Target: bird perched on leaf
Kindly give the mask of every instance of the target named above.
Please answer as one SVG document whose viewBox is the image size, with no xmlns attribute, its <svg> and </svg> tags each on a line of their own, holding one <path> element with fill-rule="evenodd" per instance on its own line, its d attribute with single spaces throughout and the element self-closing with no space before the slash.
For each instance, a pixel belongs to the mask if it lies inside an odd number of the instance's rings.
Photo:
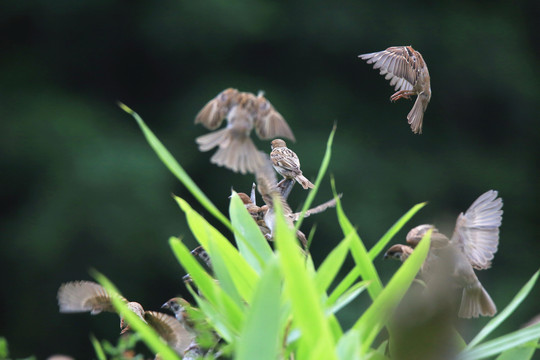
<svg viewBox="0 0 540 360">
<path fill-rule="evenodd" d="M 112 302 L 112 297 L 102 286 L 96 283 L 88 281 L 75 281 L 62 284 L 58 291 L 58 302 L 61 313 L 69 313 L 90 312 L 93 316 L 104 311 L 109 312 L 116 312 Z M 124 298 L 120 296 L 118 297 L 127 304 L 128 308 L 133 312 L 144 322 L 151 326 L 177 353 L 182 354 L 192 341 L 194 337 L 182 327 L 175 318 L 163 313 L 152 311 L 145 311 L 139 303 L 135 302 L 129 302 Z M 122 316 L 120 324 L 122 334 L 126 332 L 130 329 Z"/>
<path fill-rule="evenodd" d="M 359 55 L 362 60 L 366 60 L 368 64 L 374 64 L 374 69 L 380 69 L 380 74 L 385 75 L 385 79 L 390 81 L 390 85 L 395 87 L 396 92 L 390 97 L 391 101 L 395 101 L 401 98 L 410 99 L 410 96 L 417 95 L 417 98 L 412 109 L 408 114 L 407 118 L 413 132 L 421 134 L 424 114 L 430 100 L 431 96 L 430 78 L 427 66 L 421 54 L 410 46 L 397 46 L 390 47 L 383 51 Z"/>
<path fill-rule="evenodd" d="M 289 149 L 286 144 L 282 139 L 276 139 L 271 142 L 271 150 L 270 157 L 275 170 L 286 179 L 295 179 L 304 189 L 313 188 L 314 186 L 303 174 L 300 168 L 300 164 L 299 159 L 295 152 Z"/>
<path fill-rule="evenodd" d="M 421 274 L 426 280 L 428 289 L 435 281 L 430 281 L 431 277 L 442 272 L 451 277 L 454 283 L 463 289 L 459 317 L 468 318 L 481 316 L 493 316 L 496 312 L 496 307 L 493 301 L 476 276 L 474 269 L 481 270 L 489 268 L 498 246 L 499 238 L 499 228 L 502 222 L 502 199 L 498 197 L 497 191 L 491 190 L 481 195 L 466 211 L 458 216 L 452 237 L 449 239 L 432 225 L 421 225 L 414 228 L 408 233 L 406 240 L 409 245 L 393 245 L 385 254 L 385 258 L 394 258 L 404 262 L 428 230 L 432 230 L 430 251 L 422 267 Z"/>
<path fill-rule="evenodd" d="M 250 134 L 253 128 L 260 139 L 270 139 L 278 136 L 282 136 L 295 141 L 294 136 L 289 126 L 282 116 L 260 92 L 257 96 L 247 92 L 240 92 L 236 89 L 228 88 L 219 94 L 205 105 L 194 120 L 196 124 L 200 123 L 210 130 L 215 130 L 220 126 L 224 119 L 227 119 L 227 127 L 196 138 L 200 151 L 209 151 L 215 147 L 219 148 L 210 161 L 220 166 L 224 166 L 234 171 L 244 174 L 248 172 L 254 173 L 261 163 L 264 156 L 262 152 L 258 151 L 251 139 Z"/>
</svg>

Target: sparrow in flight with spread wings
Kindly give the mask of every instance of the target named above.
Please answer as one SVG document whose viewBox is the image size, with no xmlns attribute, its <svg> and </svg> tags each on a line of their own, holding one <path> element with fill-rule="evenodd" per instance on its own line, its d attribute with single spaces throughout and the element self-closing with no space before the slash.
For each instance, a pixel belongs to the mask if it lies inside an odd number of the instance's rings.
<svg viewBox="0 0 540 360">
<path fill-rule="evenodd" d="M 247 172 L 254 173 L 263 161 L 263 153 L 258 150 L 251 139 L 250 134 L 253 128 L 260 139 L 269 139 L 281 136 L 295 141 L 292 131 L 282 116 L 262 94 L 255 95 L 247 92 L 240 92 L 236 89 L 228 88 L 219 94 L 205 105 L 194 120 L 196 124 L 200 123 L 210 130 L 215 130 L 222 124 L 223 120 L 227 119 L 227 126 L 221 129 L 199 137 L 195 139 L 201 151 L 208 151 L 216 147 L 220 147 L 211 158 L 211 162 L 243 174 Z"/>
<path fill-rule="evenodd" d="M 58 291 L 58 302 L 61 313 L 69 313 L 90 312 L 93 316 L 104 311 L 109 312 L 116 312 L 112 302 L 111 295 L 100 285 L 96 283 L 88 281 L 75 281 L 62 284 Z M 194 337 L 173 317 L 163 313 L 152 311 L 145 311 L 139 303 L 135 302 L 128 302 L 124 297 L 119 298 L 125 302 L 130 310 L 132 311 L 143 321 L 152 327 L 177 353 L 182 354 L 190 345 Z M 122 334 L 129 330 L 129 326 L 122 317 L 120 324 Z"/>
<path fill-rule="evenodd" d="M 458 216 L 452 237 L 449 239 L 432 225 L 421 225 L 414 228 L 408 233 L 406 240 L 409 245 L 395 244 L 387 250 L 384 257 L 405 261 L 428 230 L 432 229 L 431 248 L 421 270 L 422 277 L 427 277 L 427 285 L 429 289 L 429 277 L 440 268 L 442 262 L 447 262 L 449 271 L 452 278 L 459 287 L 463 289 L 459 317 L 468 318 L 481 316 L 493 316 L 496 312 L 496 307 L 493 301 L 476 276 L 474 269 L 481 270 L 489 268 L 499 243 L 499 228 L 502 222 L 502 199 L 498 197 L 497 191 L 491 190 L 481 195 L 466 211 Z"/>
<path fill-rule="evenodd" d="M 385 76 L 385 80 L 390 80 L 390 85 L 395 87 L 396 92 L 390 97 L 391 101 L 395 101 L 401 98 L 409 99 L 410 96 L 417 95 L 414 105 L 407 118 L 413 132 L 421 134 L 424 114 L 430 100 L 431 96 L 430 78 L 427 66 L 421 54 L 410 46 L 394 46 L 382 51 L 360 55 L 359 56 L 362 60 L 366 60 L 368 64 L 374 64 L 374 69 L 380 69 L 380 74 Z"/>
</svg>

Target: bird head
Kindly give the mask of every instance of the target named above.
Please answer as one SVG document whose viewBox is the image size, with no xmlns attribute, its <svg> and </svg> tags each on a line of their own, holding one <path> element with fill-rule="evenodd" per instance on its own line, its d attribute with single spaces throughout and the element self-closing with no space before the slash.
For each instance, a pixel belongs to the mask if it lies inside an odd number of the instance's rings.
<svg viewBox="0 0 540 360">
<path fill-rule="evenodd" d="M 271 148 L 273 149 L 281 147 L 286 147 L 286 144 L 284 140 L 280 139 L 276 139 L 271 142 Z"/>
<path fill-rule="evenodd" d="M 392 246 L 386 251 L 384 255 L 384 259 L 395 259 L 403 262 L 404 261 L 409 257 L 413 250 L 411 247 L 405 245 L 399 244 L 397 244 Z"/>
</svg>

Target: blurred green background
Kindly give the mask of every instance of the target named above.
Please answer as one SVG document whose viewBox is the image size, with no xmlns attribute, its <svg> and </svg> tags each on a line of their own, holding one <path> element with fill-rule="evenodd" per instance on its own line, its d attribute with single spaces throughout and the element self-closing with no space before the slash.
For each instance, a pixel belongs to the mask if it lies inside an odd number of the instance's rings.
<svg viewBox="0 0 540 360">
<path fill-rule="evenodd" d="M 222 212 L 227 212 L 230 188 L 248 192 L 253 179 L 209 164 L 210 153 L 199 153 L 193 138 L 208 131 L 192 123 L 199 109 L 226 86 L 254 92 L 261 89 L 294 130 L 298 142 L 289 145 L 300 157 L 305 175 L 314 180 L 333 124 L 338 125 L 329 173 L 334 176 L 346 211 L 368 248 L 403 214 L 417 202 L 430 202 L 409 224 L 433 223 L 450 236 L 456 216 L 485 191 L 496 188 L 505 202 L 500 245 L 491 269 L 477 274 L 501 310 L 540 266 L 540 193 L 539 52 L 538 3 L 496 1 L 479 3 L 448 1 L 426 2 L 204 0 L 200 1 L 1 1 L 0 6 L 0 139 L 2 180 L 0 335 L 7 336 L 13 357 L 62 353 L 82 358 L 93 357 L 88 334 L 117 341 L 118 318 L 111 314 L 96 316 L 58 314 L 56 291 L 62 282 L 89 278 L 88 269 L 95 268 L 107 275 L 129 299 L 141 302 L 146 309 L 156 309 L 171 296 L 187 293 L 180 279 L 184 274 L 168 247 L 168 236 L 182 236 L 191 247 L 196 246 L 182 213 L 170 196 L 173 192 L 201 208 L 153 154 L 132 118 L 115 106 L 118 99 L 136 110 Z M 432 78 L 433 97 L 425 115 L 423 136 L 413 135 L 405 119 L 413 102 L 389 103 L 393 89 L 378 73 L 356 55 L 381 50 L 393 45 L 411 45 L 423 54 Z M 307 233 L 318 224 L 311 251 L 317 264 L 342 237 L 333 210 L 306 220 L 302 229 Z M 540 312 L 540 285 L 498 333 L 512 331 Z M 367 293 L 341 313 L 341 320 L 347 326 L 367 307 Z M 375 264 L 386 282 L 399 265 L 379 258 Z M 489 319 L 462 321 L 462 330 L 467 339 Z M 307 194 L 296 186 L 289 200 L 293 209 L 299 209 Z M 332 197 L 328 175 L 315 202 L 320 203 Z M 259 148 L 269 151 L 269 142 L 257 141 Z M 405 230 L 394 241 L 404 242 Z"/>
</svg>

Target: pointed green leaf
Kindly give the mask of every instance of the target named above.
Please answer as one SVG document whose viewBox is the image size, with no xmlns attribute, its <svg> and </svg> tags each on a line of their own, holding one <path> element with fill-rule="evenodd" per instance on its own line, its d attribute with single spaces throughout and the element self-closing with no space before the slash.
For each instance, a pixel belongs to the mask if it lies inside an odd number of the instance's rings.
<svg viewBox="0 0 540 360">
<path fill-rule="evenodd" d="M 326 150 L 315 182 L 314 184 L 315 186 L 309 193 L 302 209 L 301 214 L 297 222 L 296 221 L 295 229 L 300 229 L 301 224 L 302 224 L 305 212 L 309 209 L 315 197 L 324 176 L 328 168 L 331 156 L 331 149 L 333 141 L 337 126 L 335 123 L 327 142 Z"/>
<path fill-rule="evenodd" d="M 358 321 L 354 324 L 353 328 L 359 330 L 362 337 L 362 353 L 365 354 L 379 332 L 387 322 L 394 310 L 405 294 L 413 281 L 428 254 L 430 243 L 431 230 L 429 230 L 420 242 L 411 255 L 402 265 L 394 275 L 386 286 L 368 309 L 363 314 Z"/>
<path fill-rule="evenodd" d="M 463 360 L 477 360 L 487 358 L 499 354 L 504 351 L 517 347 L 531 341 L 538 341 L 540 338 L 540 322 L 538 324 L 528 327 L 480 344 L 471 349 L 467 349 L 460 353 L 458 359 Z"/>
<path fill-rule="evenodd" d="M 332 250 L 319 267 L 316 273 L 315 280 L 319 292 L 322 293 L 326 291 L 332 283 L 342 266 L 346 258 L 352 238 L 352 234 L 351 234 L 341 241 L 339 245 Z"/>
<path fill-rule="evenodd" d="M 308 274 L 301 250 L 292 230 L 287 226 L 278 202 L 276 202 L 276 225 L 275 240 L 279 253 L 279 259 L 284 279 L 285 288 L 292 304 L 295 326 L 301 331 L 301 336 L 298 341 L 298 360 L 307 359 L 321 359 L 330 360 L 335 359 L 333 338 L 324 314 L 323 310 L 313 277 Z"/>
<path fill-rule="evenodd" d="M 359 340 L 360 336 L 359 331 L 352 329 L 342 336 L 337 345 L 337 351 L 338 359 L 343 360 L 359 360 L 362 358 L 360 354 L 360 344 Z"/>
<path fill-rule="evenodd" d="M 513 299 L 499 315 L 490 320 L 468 345 L 466 349 L 471 349 L 485 338 L 501 324 L 505 319 L 509 317 L 528 295 L 534 286 L 538 278 L 540 271 L 539 269 L 531 278 L 521 289 L 516 295 Z"/>
<path fill-rule="evenodd" d="M 171 154 L 147 126 L 139 115 L 127 106 L 124 104 L 119 102 L 118 104 L 122 110 L 131 115 L 135 119 L 142 131 L 146 139 L 152 148 L 161 160 L 166 166 L 184 185 L 199 202 L 208 211 L 230 229 L 232 229 L 230 222 L 217 208 L 189 176 Z"/>
<path fill-rule="evenodd" d="M 267 265 L 255 292 L 238 344 L 236 359 L 242 360 L 261 359 L 273 360 L 278 359 L 280 338 L 280 320 L 281 286 L 281 279 L 278 265 L 276 259 Z"/>
<path fill-rule="evenodd" d="M 407 222 L 421 209 L 428 203 L 424 202 L 414 206 L 393 225 L 383 236 L 370 250 L 368 254 L 371 260 L 375 259 L 386 246 L 395 235 L 396 233 L 400 231 Z"/>
<path fill-rule="evenodd" d="M 350 303 L 352 301 L 361 293 L 366 289 L 368 285 L 368 281 L 363 281 L 356 284 L 350 288 L 346 291 L 333 303 L 326 302 L 328 307 L 326 311 L 327 314 L 334 314 Z"/>
<path fill-rule="evenodd" d="M 261 273 L 265 263 L 269 261 L 273 256 L 273 252 L 267 241 L 264 237 L 258 226 L 251 216 L 235 191 L 231 198 L 230 206 L 229 210 L 232 224 L 235 230 L 234 234 L 239 251 L 246 260 L 253 268 L 257 273 Z"/>
</svg>

